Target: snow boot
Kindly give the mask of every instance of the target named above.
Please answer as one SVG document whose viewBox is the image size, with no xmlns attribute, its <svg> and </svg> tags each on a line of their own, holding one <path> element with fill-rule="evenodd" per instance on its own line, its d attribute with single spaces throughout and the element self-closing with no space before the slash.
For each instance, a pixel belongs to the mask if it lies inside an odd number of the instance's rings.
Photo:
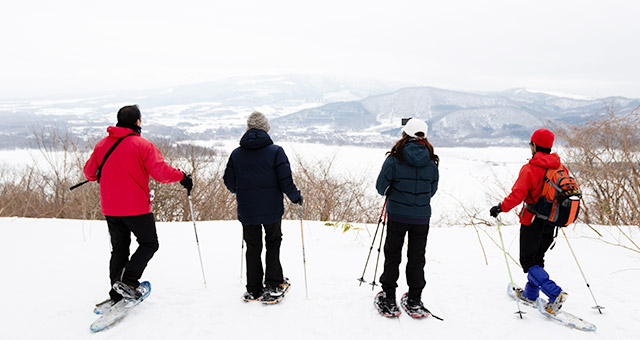
<svg viewBox="0 0 640 340">
<path fill-rule="evenodd" d="M 116 281 L 113 285 L 113 289 L 125 298 L 135 300 L 139 299 L 144 296 L 147 292 L 146 288 L 140 284 L 137 288 L 126 284 L 120 281 Z"/>
<path fill-rule="evenodd" d="M 550 302 L 545 305 L 545 311 L 549 313 L 550 314 L 555 315 L 557 312 L 562 306 L 564 302 L 568 299 L 568 295 L 566 292 L 562 291 L 555 299 L 553 302 Z"/>
<path fill-rule="evenodd" d="M 263 292 L 257 293 L 255 293 L 249 292 L 248 291 L 244 293 L 242 299 L 246 302 L 257 301 L 261 301 L 264 293 Z"/>
<path fill-rule="evenodd" d="M 290 288 L 291 284 L 289 279 L 285 277 L 282 283 L 275 286 L 267 285 L 262 295 L 261 300 L 263 304 L 274 304 L 279 302 L 283 299 Z"/>
<path fill-rule="evenodd" d="M 374 301 L 374 305 L 378 311 L 382 316 L 389 317 L 395 317 L 400 316 L 401 312 L 396 302 L 395 298 L 388 298 L 386 293 L 384 291 L 380 291 L 375 297 Z"/>
<path fill-rule="evenodd" d="M 426 308 L 420 300 L 415 300 L 408 298 L 408 294 L 406 292 L 401 298 L 400 303 L 402 307 L 408 315 L 414 318 L 422 318 L 431 315 L 430 311 Z"/>
</svg>

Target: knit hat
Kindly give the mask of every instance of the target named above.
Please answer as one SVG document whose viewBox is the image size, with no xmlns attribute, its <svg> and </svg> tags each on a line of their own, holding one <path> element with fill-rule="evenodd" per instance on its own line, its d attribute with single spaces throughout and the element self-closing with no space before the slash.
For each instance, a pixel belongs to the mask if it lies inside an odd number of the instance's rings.
<svg viewBox="0 0 640 340">
<path fill-rule="evenodd" d="M 256 111 L 250 114 L 247 120 L 247 130 L 252 129 L 257 129 L 262 130 L 266 132 L 269 132 L 270 128 L 269 122 L 267 118 L 261 113 Z"/>
<path fill-rule="evenodd" d="M 415 134 L 422 132 L 424 136 L 423 135 L 423 139 L 427 137 L 428 126 L 424 121 L 414 118 L 408 120 L 406 124 L 403 128 L 403 132 L 412 137 L 419 137 Z"/>
<path fill-rule="evenodd" d="M 552 132 L 546 129 L 538 129 L 533 133 L 531 137 L 531 141 L 536 145 L 542 147 L 550 149 L 552 148 L 555 136 Z"/>
</svg>

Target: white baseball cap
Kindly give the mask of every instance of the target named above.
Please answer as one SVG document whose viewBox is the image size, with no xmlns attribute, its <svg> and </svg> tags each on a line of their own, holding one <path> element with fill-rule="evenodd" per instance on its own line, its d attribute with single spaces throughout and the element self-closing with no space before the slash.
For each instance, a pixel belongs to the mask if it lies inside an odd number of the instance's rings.
<svg viewBox="0 0 640 340">
<path fill-rule="evenodd" d="M 402 131 L 406 133 L 408 135 L 412 137 L 418 137 L 415 133 L 421 132 L 424 134 L 424 138 L 428 137 L 427 136 L 428 126 L 424 121 L 414 118 L 408 120 Z"/>
</svg>

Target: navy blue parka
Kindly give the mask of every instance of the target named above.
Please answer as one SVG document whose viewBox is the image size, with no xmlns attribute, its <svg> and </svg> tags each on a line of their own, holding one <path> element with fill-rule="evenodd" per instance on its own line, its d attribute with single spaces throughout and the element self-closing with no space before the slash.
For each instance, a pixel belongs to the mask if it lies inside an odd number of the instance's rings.
<svg viewBox="0 0 640 340">
<path fill-rule="evenodd" d="M 430 153 L 425 144 L 417 140 L 406 143 L 403 149 L 404 162 L 400 163 L 398 159 L 392 155 L 388 156 L 384 163 L 377 179 L 376 188 L 380 195 L 388 194 L 387 209 L 390 219 L 397 217 L 402 219 L 421 220 L 428 220 L 431 215 L 430 199 L 436 192 L 438 187 L 439 173 L 435 162 L 431 160 Z"/>
<path fill-rule="evenodd" d="M 281 147 L 274 144 L 267 132 L 257 129 L 250 129 L 242 137 L 240 141 L 240 147 L 236 148 L 230 155 L 224 175 L 224 182 L 229 191 L 236 194 L 238 219 L 245 225 L 269 224 L 281 219 L 284 212 L 283 193 L 285 193 L 293 203 L 300 201 L 300 193 L 293 181 L 289 161 L 284 151 Z"/>
</svg>

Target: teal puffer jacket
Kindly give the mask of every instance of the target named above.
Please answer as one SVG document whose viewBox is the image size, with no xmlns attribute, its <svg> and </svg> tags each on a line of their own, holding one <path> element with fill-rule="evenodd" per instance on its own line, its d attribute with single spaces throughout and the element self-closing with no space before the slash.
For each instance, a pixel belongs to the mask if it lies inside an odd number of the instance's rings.
<svg viewBox="0 0 640 340">
<path fill-rule="evenodd" d="M 389 215 L 413 219 L 428 219 L 431 215 L 430 199 L 436 192 L 438 187 L 439 173 L 436 164 L 431 160 L 429 151 L 425 145 L 419 141 L 406 143 L 403 152 L 405 162 L 401 163 L 396 157 L 390 156 L 385 160 L 377 180 L 376 189 L 380 195 L 384 195 L 388 188 L 388 194 L 387 210 Z"/>
</svg>

